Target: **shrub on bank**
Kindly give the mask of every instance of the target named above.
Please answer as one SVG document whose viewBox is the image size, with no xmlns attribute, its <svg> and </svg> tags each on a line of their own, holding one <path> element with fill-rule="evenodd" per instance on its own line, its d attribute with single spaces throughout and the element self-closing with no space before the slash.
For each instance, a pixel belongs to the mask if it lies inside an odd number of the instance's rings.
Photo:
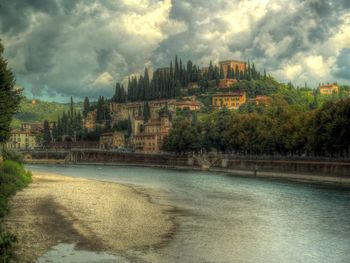
<svg viewBox="0 0 350 263">
<path fill-rule="evenodd" d="M 31 181 L 31 171 L 26 171 L 22 165 L 13 161 L 7 160 L 0 164 L 0 219 L 5 216 L 8 211 L 8 198 L 19 190 L 28 185 Z M 9 262 L 11 257 L 12 253 L 13 244 L 17 241 L 16 237 L 10 233 L 3 230 L 0 220 L 0 262 L 2 263 Z"/>
<path fill-rule="evenodd" d="M 8 160 L 13 161 L 19 163 L 23 163 L 23 155 L 20 153 L 14 150 L 6 149 L 7 148 L 3 149 L 2 154 L 4 160 Z"/>
</svg>

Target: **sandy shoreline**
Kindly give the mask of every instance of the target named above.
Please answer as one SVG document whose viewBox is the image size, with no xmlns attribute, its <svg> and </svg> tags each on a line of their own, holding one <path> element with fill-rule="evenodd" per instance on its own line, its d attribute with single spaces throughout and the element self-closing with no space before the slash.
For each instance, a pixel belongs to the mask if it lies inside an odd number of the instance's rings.
<svg viewBox="0 0 350 263">
<path fill-rule="evenodd" d="M 34 262 L 40 256 L 52 247 L 60 243 L 75 243 L 77 248 L 86 250 L 120 252 L 132 248 L 151 247 L 166 241 L 174 228 L 174 224 L 167 210 L 172 208 L 154 204 L 143 194 L 139 193 L 131 187 L 113 183 L 76 178 L 44 173 L 34 173 L 33 178 L 33 183 L 22 191 L 18 192 L 10 202 L 10 212 L 4 221 L 6 228 L 18 236 L 19 242 L 15 252 L 18 262 Z"/>
</svg>

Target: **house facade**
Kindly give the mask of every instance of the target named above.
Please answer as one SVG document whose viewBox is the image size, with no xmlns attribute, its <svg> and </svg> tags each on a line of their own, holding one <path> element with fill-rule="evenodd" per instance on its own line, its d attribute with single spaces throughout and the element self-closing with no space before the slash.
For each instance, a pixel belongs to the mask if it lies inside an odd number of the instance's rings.
<svg viewBox="0 0 350 263">
<path fill-rule="evenodd" d="M 224 108 L 231 109 L 238 109 L 241 105 L 245 104 L 247 100 L 245 91 L 240 91 L 238 92 L 233 92 L 221 93 L 213 95 L 212 100 L 212 105 L 213 109 L 220 109 Z"/>
<path fill-rule="evenodd" d="M 33 133 L 29 131 L 21 130 L 12 130 L 11 133 L 10 137 L 7 143 L 6 144 L 6 148 L 10 149 L 19 150 L 28 150 L 33 149 L 38 146 L 37 138 L 37 134 Z"/>
<path fill-rule="evenodd" d="M 103 133 L 100 135 L 100 139 L 99 144 L 100 142 L 100 148 L 105 149 L 121 148 L 125 147 L 125 138 L 123 133 L 122 132 L 118 132 L 114 131 L 116 132 L 109 132 Z"/>
<path fill-rule="evenodd" d="M 339 93 L 339 87 L 335 84 L 325 84 L 327 85 L 323 85 L 319 86 L 319 88 L 320 94 L 325 95 L 330 95 Z"/>
<path fill-rule="evenodd" d="M 140 130 L 136 130 L 133 136 L 132 141 L 134 150 L 138 152 L 149 153 L 159 153 L 164 142 L 169 133 L 171 126 L 169 115 L 165 114 L 156 119 L 150 119 L 147 123 L 143 123 Z M 140 120 L 135 120 L 136 123 L 132 126 L 136 127 L 140 124 Z"/>
</svg>

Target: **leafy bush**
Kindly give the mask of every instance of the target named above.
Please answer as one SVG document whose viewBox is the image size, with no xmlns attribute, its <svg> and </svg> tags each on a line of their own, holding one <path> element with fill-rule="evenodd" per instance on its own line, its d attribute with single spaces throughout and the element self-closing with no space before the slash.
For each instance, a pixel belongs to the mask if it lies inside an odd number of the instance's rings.
<svg viewBox="0 0 350 263">
<path fill-rule="evenodd" d="M 13 255 L 13 244 L 17 242 L 17 237 L 12 234 L 8 232 L 6 232 L 1 229 L 0 230 L 0 262 L 10 262 L 10 260 Z"/>
<path fill-rule="evenodd" d="M 17 162 L 18 163 L 23 163 L 23 155 L 20 153 L 16 151 L 8 149 L 3 149 L 3 154 L 2 152 L 3 158 L 4 160 L 8 160 Z"/>
<path fill-rule="evenodd" d="M 9 160 L 5 160 L 0 166 L 0 218 L 4 217 L 8 211 L 8 198 L 19 190 L 28 185 L 31 181 L 32 176 L 30 171 L 26 171 L 23 166 L 19 163 Z M 12 255 L 12 250 L 13 244 L 17 241 L 16 237 L 12 234 L 4 231 L 1 226 L 1 220 L 0 222 L 0 262 L 9 262 Z"/>
</svg>

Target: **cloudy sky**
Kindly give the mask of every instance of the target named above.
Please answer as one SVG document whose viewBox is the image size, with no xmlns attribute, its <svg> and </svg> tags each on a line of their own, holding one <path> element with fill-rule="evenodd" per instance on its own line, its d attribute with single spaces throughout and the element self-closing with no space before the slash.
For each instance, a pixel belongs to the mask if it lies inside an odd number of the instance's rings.
<svg viewBox="0 0 350 263">
<path fill-rule="evenodd" d="M 116 81 L 121 81 L 125 76 L 143 71 L 145 66 L 151 67 L 166 66 L 176 54 L 185 60 L 190 59 L 198 65 L 206 65 L 211 60 L 215 61 L 231 58 L 244 60 L 248 59 L 253 60 L 259 69 L 264 69 L 281 81 L 290 81 L 302 85 L 307 81 L 311 86 L 316 86 L 319 82 L 337 82 L 350 85 L 350 0 L 159 0 L 0 0 L 0 36 L 5 47 L 5 56 L 16 75 L 18 85 L 24 88 L 26 95 L 61 101 L 72 95 L 78 98 L 86 95 L 93 97 L 100 95 L 110 96 L 113 92 Z"/>
</svg>

